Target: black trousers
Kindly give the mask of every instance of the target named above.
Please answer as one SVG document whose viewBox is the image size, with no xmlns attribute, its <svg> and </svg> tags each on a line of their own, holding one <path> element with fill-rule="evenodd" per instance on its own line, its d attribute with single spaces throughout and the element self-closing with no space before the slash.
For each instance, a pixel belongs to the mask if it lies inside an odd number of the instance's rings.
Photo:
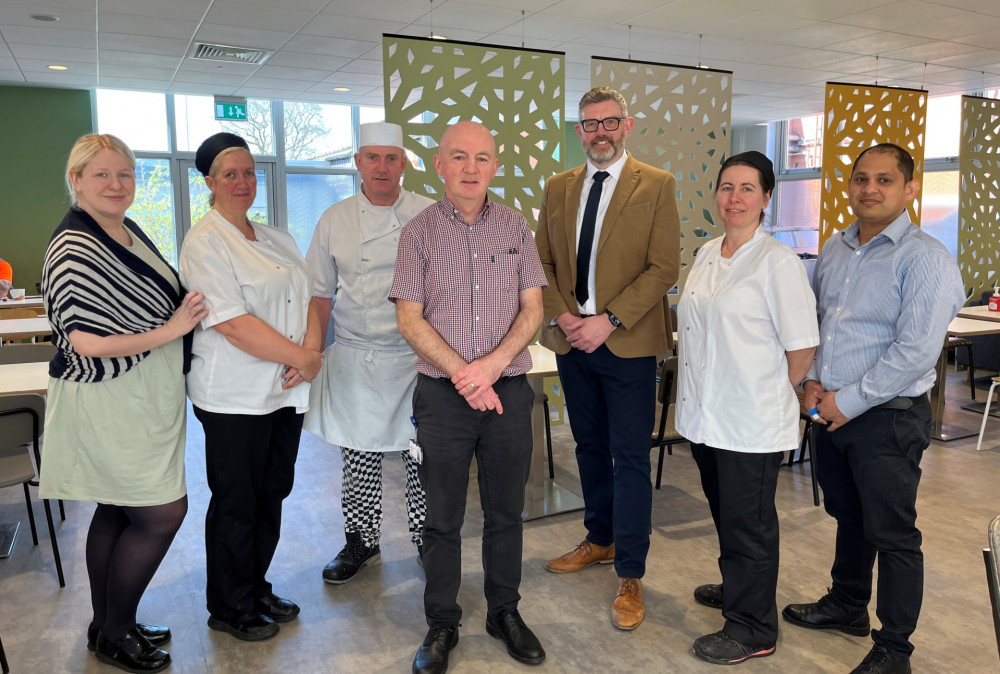
<svg viewBox="0 0 1000 674">
<path fill-rule="evenodd" d="M 419 375 L 413 399 L 413 412 L 418 425 L 417 438 L 423 449 L 423 461 L 418 472 L 425 490 L 427 509 L 423 538 L 423 560 L 426 582 L 424 597 L 426 620 L 430 627 L 459 624 L 463 613 L 457 599 L 461 578 L 461 530 L 464 520 L 471 459 L 476 456 L 480 497 L 484 518 L 482 557 L 487 608 L 490 613 L 517 608 L 521 576 L 524 493 L 529 471 L 532 448 L 531 413 L 534 394 L 525 376 L 502 378 L 493 386 L 503 405 L 503 413 L 473 410 L 450 381 Z"/>
<path fill-rule="evenodd" d="M 224 414 L 205 411 L 195 406 L 194 411 L 205 431 L 206 474 L 211 496 L 205 523 L 207 587 L 207 608 L 212 615 L 221 619 L 234 619 L 253 610 L 255 599 L 271 593 L 273 587 L 265 578 L 280 537 L 282 502 L 291 492 L 303 417 L 290 406 L 265 415 Z"/>
<path fill-rule="evenodd" d="M 699 468 L 702 484 L 718 534 L 720 547 L 719 566 L 723 582 L 723 615 L 726 621 L 724 629 L 729 635 L 756 650 L 773 646 L 778 637 L 778 616 L 776 602 L 776 589 L 779 566 L 779 526 L 775 503 L 775 492 L 779 470 L 783 457 L 783 452 L 750 453 L 725 450 L 691 442 L 692 454 Z"/>
<path fill-rule="evenodd" d="M 831 432 L 816 424 L 815 444 L 818 480 L 824 491 L 825 508 L 837 521 L 836 551 L 832 571 L 831 598 L 846 610 L 859 615 L 866 610 L 872 594 L 873 566 L 877 556 L 879 567 L 876 613 L 883 627 L 872 632 L 873 641 L 895 657 L 909 657 L 913 649 L 909 639 L 916 626 L 922 601 L 923 577 L 922 537 L 915 524 L 917 490 L 921 474 L 919 463 L 930 441 L 931 411 L 927 398 L 907 410 L 873 409 L 854 419 L 838 430 Z"/>
<path fill-rule="evenodd" d="M 652 498 L 652 485 L 650 477 L 650 439 L 655 421 L 656 366 L 654 357 L 620 358 L 603 345 L 590 354 L 574 349 L 557 357 L 558 370 L 565 392 L 585 505 L 584 523 L 589 541 L 600 546 L 615 544 L 615 568 L 619 578 L 643 578 L 649 545 Z"/>
</svg>

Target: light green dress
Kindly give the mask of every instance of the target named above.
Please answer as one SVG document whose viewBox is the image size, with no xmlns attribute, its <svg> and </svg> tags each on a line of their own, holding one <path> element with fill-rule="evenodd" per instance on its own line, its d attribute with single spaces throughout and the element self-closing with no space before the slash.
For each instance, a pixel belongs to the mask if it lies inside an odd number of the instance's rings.
<svg viewBox="0 0 1000 674">
<path fill-rule="evenodd" d="M 42 456 L 40 494 L 42 498 L 86 501 L 125 506 L 153 506 L 172 502 L 186 495 L 184 459 L 186 420 L 185 387 L 182 340 L 178 339 L 154 350 L 137 365 L 121 376 L 101 382 L 85 383 L 50 378 Z M 177 288 L 176 278 L 169 268 L 137 238 L 133 237 L 132 251 Z"/>
</svg>

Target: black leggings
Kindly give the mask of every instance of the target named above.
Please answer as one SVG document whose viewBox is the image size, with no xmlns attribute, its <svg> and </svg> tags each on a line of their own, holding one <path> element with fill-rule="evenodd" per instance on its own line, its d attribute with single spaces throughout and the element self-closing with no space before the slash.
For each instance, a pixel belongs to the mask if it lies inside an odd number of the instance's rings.
<svg viewBox="0 0 1000 674">
<path fill-rule="evenodd" d="M 88 534 L 86 554 L 94 614 L 93 622 L 110 641 L 119 638 L 137 625 L 136 613 L 139 601 L 165 555 L 187 512 L 187 496 L 159 506 L 132 507 L 98 504 Z"/>
</svg>

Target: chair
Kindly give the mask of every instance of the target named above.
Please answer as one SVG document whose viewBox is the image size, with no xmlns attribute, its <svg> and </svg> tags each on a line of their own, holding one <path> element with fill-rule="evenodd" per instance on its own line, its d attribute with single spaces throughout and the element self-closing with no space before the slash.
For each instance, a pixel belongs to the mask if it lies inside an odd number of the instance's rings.
<svg viewBox="0 0 1000 674">
<path fill-rule="evenodd" d="M 994 391 L 1000 383 L 1000 376 L 992 377 L 992 383 L 989 390 L 987 399 L 983 413 L 983 418 L 978 438 L 976 450 L 980 452 L 984 433 L 987 419 L 988 419 Z"/>
<path fill-rule="evenodd" d="M 659 448 L 659 453 L 655 487 L 660 490 L 665 447 L 672 456 L 672 445 L 688 441 L 678 434 L 674 426 L 674 419 L 676 398 L 677 356 L 669 356 L 664 361 L 660 369 L 657 399 L 662 406 L 657 434 L 651 437 L 651 449 Z"/>
<path fill-rule="evenodd" d="M 9 319 L 35 318 L 41 315 L 32 308 L 0 308 L 0 320 Z"/>
<path fill-rule="evenodd" d="M 49 343 L 40 343 L 38 344 L 9 344 L 0 350 L 0 365 L 51 361 L 56 354 L 57 350 L 53 344 Z"/>
<path fill-rule="evenodd" d="M 0 397 L 0 487 L 23 484 L 33 542 L 38 546 L 38 538 L 28 485 L 38 485 L 34 480 L 36 473 L 27 445 L 32 444 L 35 465 L 40 465 L 39 441 L 45 412 L 45 401 L 41 396 L 33 394 Z M 43 498 L 43 503 L 60 587 L 66 587 L 49 501 Z"/>
<path fill-rule="evenodd" d="M 1000 515 L 992 520 L 988 530 L 989 547 L 983 549 L 989 593 L 991 601 L 992 613 L 998 649 L 1000 653 L 1000 567 L 998 563 L 1000 548 Z"/>
<path fill-rule="evenodd" d="M 969 373 L 968 376 L 971 392 L 971 400 L 976 401 L 975 368 L 973 356 L 973 343 L 968 338 L 952 336 L 949 335 L 946 348 L 956 350 L 956 364 L 958 360 L 957 355 L 957 348 L 967 348 Z"/>
<path fill-rule="evenodd" d="M 0 670 L 4 674 L 9 674 L 10 670 L 6 657 L 5 652 L 3 648 L 2 641 L 0 641 Z"/>
<path fill-rule="evenodd" d="M 804 403 L 804 392 L 797 390 L 796 393 L 800 406 L 800 419 L 805 423 L 799 449 L 798 460 L 795 459 L 795 450 L 793 449 L 789 455 L 787 466 L 791 466 L 795 463 L 801 463 L 805 460 L 807 446 L 809 449 L 811 468 L 811 480 L 815 507 L 820 505 L 819 491 L 816 473 L 816 463 L 813 459 L 812 455 L 814 423 L 812 419 L 809 415 Z"/>
</svg>

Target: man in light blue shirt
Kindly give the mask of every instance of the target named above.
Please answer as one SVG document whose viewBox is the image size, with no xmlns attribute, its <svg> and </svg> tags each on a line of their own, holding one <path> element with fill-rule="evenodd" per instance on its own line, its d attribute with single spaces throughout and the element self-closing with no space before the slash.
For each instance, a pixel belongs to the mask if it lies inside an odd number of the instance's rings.
<svg viewBox="0 0 1000 674">
<path fill-rule="evenodd" d="M 818 408 L 821 419 L 816 428 L 814 448 L 817 476 L 824 491 L 826 511 L 838 521 L 831 591 L 816 603 L 787 605 L 782 616 L 791 623 L 812 629 L 835 629 L 861 637 L 870 633 L 868 610 L 876 555 L 880 564 L 876 611 L 883 629 L 872 631 L 873 648 L 854 672 L 910 673 L 911 635 L 917 624 L 923 591 L 923 560 L 915 506 L 922 453 L 930 443 L 931 409 L 926 394 L 935 381 L 935 364 L 943 347 L 948 325 L 966 300 L 958 265 L 944 246 L 910 222 L 906 206 L 919 192 L 919 182 L 913 179 L 914 161 L 907 151 L 893 144 L 880 144 L 863 151 L 854 164 L 849 187 L 849 200 L 857 221 L 830 239 L 821 252 L 814 275 L 820 325 L 820 341 L 815 361 L 803 385 L 806 408 Z"/>
</svg>

